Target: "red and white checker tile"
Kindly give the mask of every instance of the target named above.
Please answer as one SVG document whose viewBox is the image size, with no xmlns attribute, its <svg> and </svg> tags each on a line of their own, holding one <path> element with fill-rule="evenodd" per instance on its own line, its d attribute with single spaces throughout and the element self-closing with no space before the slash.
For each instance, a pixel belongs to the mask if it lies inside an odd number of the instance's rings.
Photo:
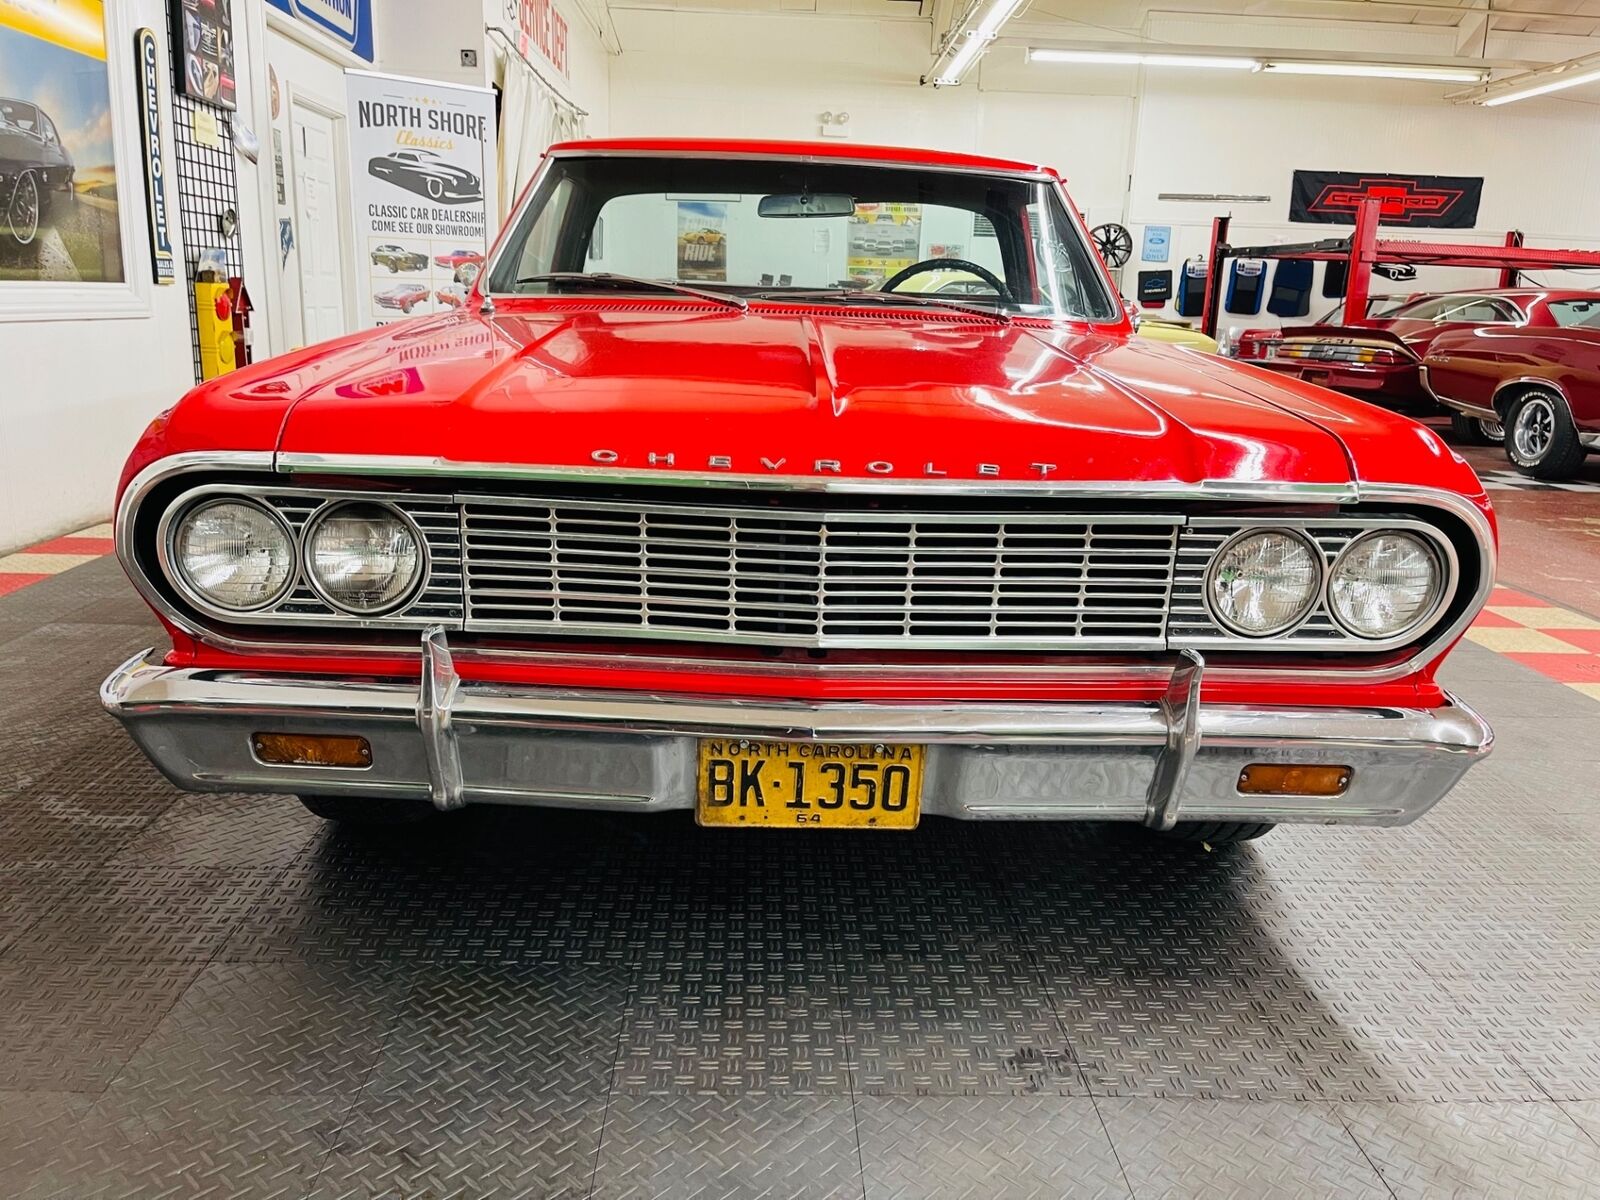
<svg viewBox="0 0 1600 1200">
<path fill-rule="evenodd" d="M 1596 701 L 1600 701 L 1600 620 L 1507 588 L 1495 588 L 1486 607 L 1466 635 L 1469 640 L 1532 669 Z M 112 525 L 100 524 L 0 557 L 0 597 L 114 551 Z"/>
<path fill-rule="evenodd" d="M 1506 588 L 1495 588 L 1486 607 L 1466 635 L 1469 640 L 1532 669 L 1595 700 L 1600 700 L 1600 620 Z"/>
<path fill-rule="evenodd" d="M 108 523 L 94 526 L 26 548 L 18 552 L 0 557 L 0 597 L 113 552 L 113 527 Z"/>
</svg>

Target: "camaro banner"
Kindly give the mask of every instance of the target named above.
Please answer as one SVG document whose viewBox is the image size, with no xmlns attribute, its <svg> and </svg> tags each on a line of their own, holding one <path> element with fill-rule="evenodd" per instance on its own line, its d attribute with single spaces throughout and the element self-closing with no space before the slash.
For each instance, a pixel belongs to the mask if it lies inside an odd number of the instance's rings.
<svg viewBox="0 0 1600 1200">
<path fill-rule="evenodd" d="M 1296 170 L 1293 174 L 1289 219 L 1294 222 L 1353 225 L 1362 201 L 1375 196 L 1381 201 L 1380 224 L 1416 227 L 1465 229 L 1475 227 L 1484 178 L 1378 173 Z"/>
<path fill-rule="evenodd" d="M 353 214 L 360 267 L 366 272 L 362 295 L 361 325 L 381 325 L 398 318 L 459 307 L 483 263 L 493 231 L 487 227 L 486 197 L 496 196 L 496 138 L 494 96 L 490 90 L 348 70 L 347 82 Z"/>
</svg>

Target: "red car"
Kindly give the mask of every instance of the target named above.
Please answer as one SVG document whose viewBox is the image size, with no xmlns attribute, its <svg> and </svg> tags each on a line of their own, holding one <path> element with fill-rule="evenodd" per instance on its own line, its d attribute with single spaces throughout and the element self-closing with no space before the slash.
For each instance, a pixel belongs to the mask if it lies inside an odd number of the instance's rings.
<svg viewBox="0 0 1600 1200">
<path fill-rule="evenodd" d="M 1372 326 L 1354 327 L 1324 324 L 1247 331 L 1239 337 L 1235 357 L 1400 411 L 1426 414 L 1439 410 L 1424 386 L 1418 368 L 1434 339 L 1449 331 L 1496 325 L 1552 329 L 1562 324 L 1561 306 L 1592 301 L 1597 293 L 1526 288 L 1420 294 L 1374 318 Z M 1499 438 L 1498 427 L 1471 426 L 1463 421 L 1455 432 L 1478 440 Z"/>
<path fill-rule="evenodd" d="M 434 261 L 438 266 L 454 270 L 469 264 L 475 265 L 480 264 L 485 260 L 483 254 L 469 249 L 458 249 L 445 254 L 436 256 Z"/>
<path fill-rule="evenodd" d="M 399 284 L 374 294 L 373 298 L 375 305 L 381 308 L 398 310 L 405 314 L 410 314 L 416 305 L 429 298 L 431 291 L 425 284 Z"/>
<path fill-rule="evenodd" d="M 1491 745 L 1487 725 L 1436 681 L 1439 664 L 1487 600 L 1497 556 L 1492 511 L 1474 472 L 1424 426 L 1286 377 L 1137 338 L 1059 176 L 1048 167 L 963 155 L 840 143 L 615 140 L 554 146 L 460 310 L 307 348 L 201 385 L 149 427 L 121 479 L 117 535 L 122 563 L 173 639 L 115 669 L 101 699 L 169 778 L 190 790 L 291 792 L 322 817 L 353 822 L 408 820 L 469 804 L 547 805 L 637 813 L 679 810 L 716 829 L 908 829 L 925 818 L 1123 821 L 1213 844 L 1257 837 L 1278 821 L 1399 825 L 1427 811 Z M 993 229 L 958 258 L 924 256 L 870 290 L 849 286 L 847 227 L 858 205 L 916 204 L 926 227 Z M 596 226 L 676 228 L 679 193 L 720 196 L 749 253 L 718 279 L 684 283 L 649 239 L 593 239 Z M 991 292 L 953 297 L 900 289 L 951 268 L 983 278 Z"/>
<path fill-rule="evenodd" d="M 1568 479 L 1576 475 L 1589 451 L 1600 450 L 1600 296 L 1553 305 L 1563 320 L 1559 327 L 1491 327 L 1454 331 L 1435 340 L 1423 364 L 1424 379 L 1435 396 L 1459 420 L 1474 420 L 1504 425 L 1506 457 L 1524 474 L 1546 480 Z"/>
</svg>

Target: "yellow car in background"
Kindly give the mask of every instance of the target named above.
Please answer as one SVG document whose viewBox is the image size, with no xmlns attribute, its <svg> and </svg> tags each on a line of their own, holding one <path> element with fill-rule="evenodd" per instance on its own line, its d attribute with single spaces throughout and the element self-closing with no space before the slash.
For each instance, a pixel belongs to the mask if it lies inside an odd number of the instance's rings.
<svg viewBox="0 0 1600 1200">
<path fill-rule="evenodd" d="M 994 295 L 992 287 L 976 275 L 959 269 L 924 272 L 905 281 L 896 291 L 934 295 L 965 296 Z M 1169 318 L 1138 315 L 1135 319 L 1136 335 L 1156 341 L 1178 345 L 1214 354 L 1218 351 L 1218 342 L 1187 323 Z"/>
</svg>

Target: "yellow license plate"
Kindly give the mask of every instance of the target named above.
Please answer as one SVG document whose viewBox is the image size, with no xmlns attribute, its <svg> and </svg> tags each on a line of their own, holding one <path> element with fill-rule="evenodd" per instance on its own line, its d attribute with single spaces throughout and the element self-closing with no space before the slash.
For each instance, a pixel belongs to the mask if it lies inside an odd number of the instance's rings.
<svg viewBox="0 0 1600 1200">
<path fill-rule="evenodd" d="M 827 827 L 910 829 L 918 824 L 925 752 L 923 745 L 808 743 L 707 739 L 699 742 L 697 820 L 701 825 L 807 828 Z"/>
</svg>

